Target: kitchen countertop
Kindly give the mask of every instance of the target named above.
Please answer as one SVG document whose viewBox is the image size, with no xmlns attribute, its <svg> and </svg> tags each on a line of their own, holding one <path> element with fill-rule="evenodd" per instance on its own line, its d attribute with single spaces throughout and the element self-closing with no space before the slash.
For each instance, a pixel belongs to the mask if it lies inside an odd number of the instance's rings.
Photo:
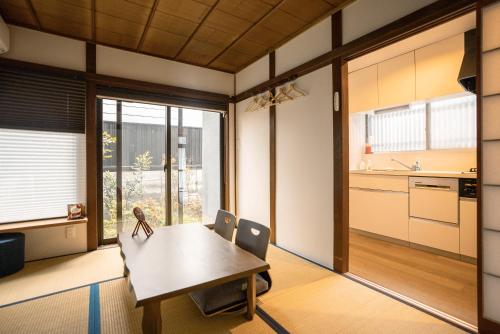
<svg viewBox="0 0 500 334">
<path fill-rule="evenodd" d="M 350 174 L 375 175 L 381 175 L 404 176 L 409 176 L 432 177 L 459 178 L 477 178 L 477 173 L 470 172 L 450 171 L 430 171 L 424 170 L 420 171 L 402 170 L 373 170 L 369 171 L 365 170 L 349 170 Z"/>
</svg>

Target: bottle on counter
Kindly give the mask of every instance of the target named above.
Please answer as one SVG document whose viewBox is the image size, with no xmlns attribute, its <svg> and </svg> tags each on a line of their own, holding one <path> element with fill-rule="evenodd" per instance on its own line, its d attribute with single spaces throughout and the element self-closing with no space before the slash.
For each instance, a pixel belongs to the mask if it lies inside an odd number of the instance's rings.
<svg viewBox="0 0 500 334">
<path fill-rule="evenodd" d="M 372 163 L 371 159 L 369 159 L 367 160 L 366 169 L 368 171 L 372 171 Z"/>
<path fill-rule="evenodd" d="M 366 165 L 364 160 L 361 160 L 359 164 L 359 170 L 364 170 L 366 169 Z"/>
</svg>

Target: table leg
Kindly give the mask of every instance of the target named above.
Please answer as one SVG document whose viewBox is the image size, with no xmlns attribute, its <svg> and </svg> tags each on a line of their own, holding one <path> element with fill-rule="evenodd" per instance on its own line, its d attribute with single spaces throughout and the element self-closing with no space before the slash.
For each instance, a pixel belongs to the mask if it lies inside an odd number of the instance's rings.
<svg viewBox="0 0 500 334">
<path fill-rule="evenodd" d="M 162 324 L 161 313 L 160 302 L 152 302 L 144 305 L 143 309 L 142 330 L 143 334 L 161 334 L 162 330 Z"/>
<path fill-rule="evenodd" d="M 248 320 L 252 320 L 254 316 L 256 307 L 256 274 L 253 274 L 247 278 L 247 312 L 246 316 Z"/>
</svg>

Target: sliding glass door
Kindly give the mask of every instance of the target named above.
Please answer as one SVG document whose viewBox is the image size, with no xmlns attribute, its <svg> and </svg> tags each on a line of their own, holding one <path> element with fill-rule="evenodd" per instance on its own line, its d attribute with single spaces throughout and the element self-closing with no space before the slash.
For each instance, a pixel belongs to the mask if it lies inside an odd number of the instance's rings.
<svg viewBox="0 0 500 334">
<path fill-rule="evenodd" d="M 97 101 L 102 121 L 102 175 L 101 179 L 102 195 L 100 234 L 100 243 L 113 242 L 120 231 L 131 231 L 137 222 L 132 212 L 134 207 L 139 207 L 144 211 L 147 221 L 154 227 L 176 224 L 191 223 L 213 223 L 217 211 L 222 205 L 222 128 L 221 113 L 215 112 L 102 98 Z"/>
</svg>

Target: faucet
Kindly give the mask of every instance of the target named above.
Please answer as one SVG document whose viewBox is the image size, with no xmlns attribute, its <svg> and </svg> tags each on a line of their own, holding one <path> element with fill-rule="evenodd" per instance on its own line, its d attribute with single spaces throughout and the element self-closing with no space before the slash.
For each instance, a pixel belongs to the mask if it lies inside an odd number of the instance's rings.
<svg viewBox="0 0 500 334">
<path fill-rule="evenodd" d="M 421 171 L 422 169 L 419 160 L 416 160 L 415 164 L 411 166 L 408 165 L 394 158 L 391 158 L 391 161 L 397 162 L 399 164 L 412 171 Z"/>
</svg>

